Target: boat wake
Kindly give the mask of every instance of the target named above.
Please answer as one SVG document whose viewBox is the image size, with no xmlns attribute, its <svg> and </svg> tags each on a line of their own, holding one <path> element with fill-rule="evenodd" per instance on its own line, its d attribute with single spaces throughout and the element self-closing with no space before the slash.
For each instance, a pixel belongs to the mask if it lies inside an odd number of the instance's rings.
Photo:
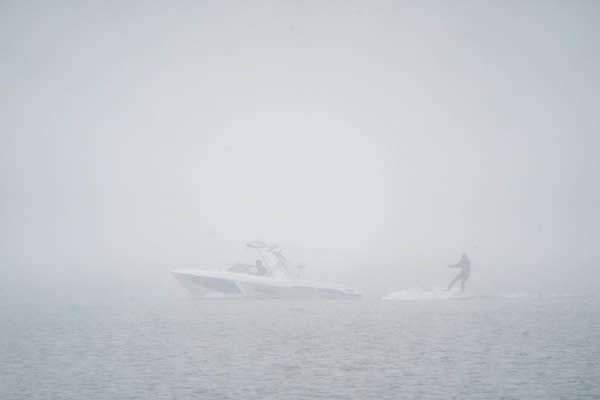
<svg viewBox="0 0 600 400">
<path fill-rule="evenodd" d="M 445 289 L 435 287 L 431 289 L 416 288 L 402 290 L 390 293 L 382 297 L 382 300 L 451 300 L 471 298 L 473 296 L 466 292 L 462 292 L 459 290 L 446 291 Z"/>
<path fill-rule="evenodd" d="M 514 292 L 487 294 L 475 294 L 467 292 L 462 292 L 458 289 L 447 291 L 442 288 L 435 287 L 431 289 L 414 288 L 397 291 L 387 294 L 380 299 L 385 300 L 397 300 L 402 301 L 425 300 L 450 300 L 473 299 L 477 298 L 484 299 L 528 300 L 559 299 L 564 299 L 578 297 L 586 297 L 571 294 L 555 293 L 546 293 Z"/>
</svg>

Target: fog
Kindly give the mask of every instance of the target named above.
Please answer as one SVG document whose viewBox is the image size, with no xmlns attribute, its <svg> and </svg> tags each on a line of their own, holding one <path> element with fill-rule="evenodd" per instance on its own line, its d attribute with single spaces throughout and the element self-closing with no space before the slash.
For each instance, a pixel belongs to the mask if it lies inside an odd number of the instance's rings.
<svg viewBox="0 0 600 400">
<path fill-rule="evenodd" d="M 600 6 L 594 2 L 341 2 L 164 2 L 1 2 L 0 9 L 0 267 L 6 291 L 34 287 L 49 290 L 109 288 L 166 291 L 174 281 L 167 272 L 174 268 L 222 268 L 245 256 L 244 243 L 257 239 L 279 244 L 293 260 L 307 264 L 305 277 L 349 284 L 374 297 L 401 288 L 445 286 L 454 274 L 446 268 L 466 252 L 472 260 L 471 288 L 480 291 L 592 291 L 600 284 L 598 242 L 600 236 L 599 139 Z"/>
</svg>

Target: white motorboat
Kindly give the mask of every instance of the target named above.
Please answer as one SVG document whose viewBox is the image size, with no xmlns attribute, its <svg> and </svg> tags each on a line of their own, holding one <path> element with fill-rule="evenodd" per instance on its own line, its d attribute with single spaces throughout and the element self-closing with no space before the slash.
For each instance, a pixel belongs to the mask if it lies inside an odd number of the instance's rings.
<svg viewBox="0 0 600 400">
<path fill-rule="evenodd" d="M 175 270 L 171 272 L 181 284 L 193 293 L 206 297 L 234 297 L 267 298 L 361 298 L 361 293 L 351 288 L 342 285 L 304 280 L 299 278 L 299 271 L 304 267 L 300 265 L 294 266 L 283 256 L 281 249 L 275 245 L 269 245 L 259 241 L 247 243 L 248 247 L 254 249 L 258 254 L 258 258 L 254 264 L 237 263 L 224 270 L 211 270 L 193 269 Z"/>
</svg>

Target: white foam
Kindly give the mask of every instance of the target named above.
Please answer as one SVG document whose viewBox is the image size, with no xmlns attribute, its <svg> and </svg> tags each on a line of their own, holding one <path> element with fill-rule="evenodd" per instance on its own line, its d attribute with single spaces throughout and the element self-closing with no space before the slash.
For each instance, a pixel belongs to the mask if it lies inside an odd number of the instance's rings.
<svg viewBox="0 0 600 400">
<path fill-rule="evenodd" d="M 583 297 L 585 296 L 567 293 L 547 293 L 539 292 L 535 293 L 525 292 L 510 292 L 508 293 L 503 293 L 499 294 L 499 297 L 509 299 L 543 299 L 570 298 Z"/>
<path fill-rule="evenodd" d="M 469 294 L 462 292 L 458 289 L 447 291 L 444 289 L 435 287 L 431 289 L 416 288 L 406 289 L 390 293 L 382 297 L 382 300 L 442 300 L 459 299 L 471 297 Z"/>
<path fill-rule="evenodd" d="M 534 298 L 538 296 L 536 295 L 531 293 L 525 292 L 510 292 L 508 293 L 502 293 L 498 295 L 499 297 L 509 299 L 523 299 Z"/>
<path fill-rule="evenodd" d="M 437 287 L 429 289 L 415 288 L 405 289 L 393 292 L 386 295 L 381 298 L 383 300 L 398 300 L 402 301 L 421 300 L 449 300 L 478 298 L 483 299 L 530 300 L 555 299 L 563 298 L 584 297 L 567 293 L 550 293 L 546 294 L 538 292 L 533 293 L 524 291 L 485 294 L 481 293 L 474 294 L 466 292 L 462 292 L 457 288 L 450 291 Z"/>
</svg>

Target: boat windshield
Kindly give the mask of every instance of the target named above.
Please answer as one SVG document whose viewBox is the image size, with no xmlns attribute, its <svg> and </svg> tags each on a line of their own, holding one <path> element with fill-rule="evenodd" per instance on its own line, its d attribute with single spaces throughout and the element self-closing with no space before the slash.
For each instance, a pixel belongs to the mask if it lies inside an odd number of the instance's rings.
<svg viewBox="0 0 600 400">
<path fill-rule="evenodd" d="M 227 269 L 227 271 L 232 272 L 248 274 L 252 275 L 265 276 L 270 275 L 268 270 L 267 270 L 259 259 L 255 264 L 251 264 L 237 263 Z"/>
</svg>

